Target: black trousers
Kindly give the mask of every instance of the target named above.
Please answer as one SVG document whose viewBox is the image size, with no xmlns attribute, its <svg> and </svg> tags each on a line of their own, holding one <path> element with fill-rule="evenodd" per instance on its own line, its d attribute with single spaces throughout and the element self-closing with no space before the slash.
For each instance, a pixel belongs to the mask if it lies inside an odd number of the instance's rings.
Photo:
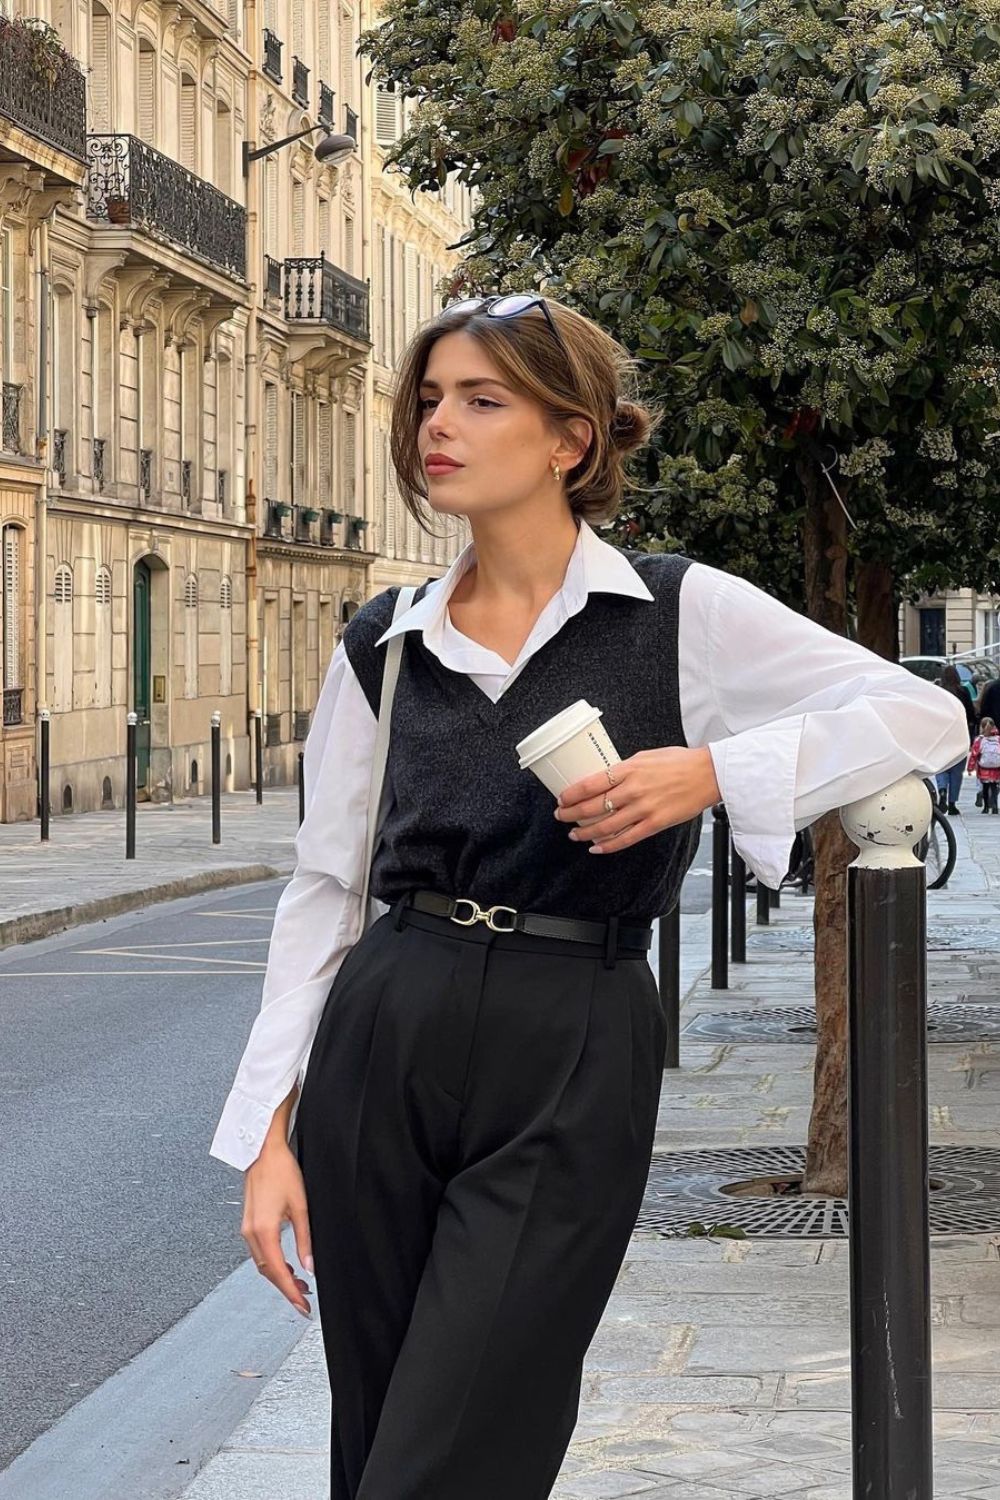
<svg viewBox="0 0 1000 1500">
<path fill-rule="evenodd" d="M 333 984 L 311 1051 L 297 1117 L 297 1149 L 307 1191 L 318 1298 L 332 1399 L 331 1500 L 539 1500 L 549 1495 L 576 1424 L 583 1362 L 626 1252 L 648 1175 L 662 1072 L 666 1022 L 646 954 L 622 953 L 609 965 L 603 948 L 463 926 L 398 906 L 377 921 L 349 953 Z"/>
<path fill-rule="evenodd" d="M 1000 794 L 1000 783 L 993 781 L 982 781 L 983 802 L 984 810 L 988 810 L 993 811 L 997 809 L 998 803 L 998 794 Z"/>
</svg>

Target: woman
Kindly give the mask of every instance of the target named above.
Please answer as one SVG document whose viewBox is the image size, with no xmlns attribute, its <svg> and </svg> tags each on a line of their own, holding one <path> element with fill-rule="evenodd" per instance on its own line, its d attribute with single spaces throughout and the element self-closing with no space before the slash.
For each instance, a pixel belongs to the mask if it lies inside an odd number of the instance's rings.
<svg viewBox="0 0 1000 1500">
<path fill-rule="evenodd" d="M 647 440 L 652 416 L 627 393 L 633 367 L 625 351 L 592 321 L 559 304 L 528 295 L 452 305 L 417 333 L 398 371 L 391 442 L 399 486 L 412 512 L 467 519 L 473 539 L 441 580 L 429 582 L 393 625 L 394 588 L 370 600 L 350 622 L 331 662 L 305 750 L 307 810 L 296 841 L 298 865 L 277 907 L 261 1008 L 211 1149 L 246 1173 L 242 1232 L 263 1275 L 308 1316 L 308 1284 L 283 1258 L 278 1233 L 290 1219 L 301 1264 L 315 1274 L 332 1396 L 331 1500 L 541 1500 L 550 1493 L 575 1424 L 583 1358 L 615 1282 L 644 1193 L 656 1122 L 666 1025 L 647 955 L 652 919 L 675 905 L 705 809 L 725 798 L 737 847 L 764 882 L 777 886 L 797 827 L 912 770 L 932 773 L 965 751 L 965 719 L 950 697 L 802 618 L 743 581 L 680 557 L 619 552 L 594 531 L 621 503 L 624 457 Z M 517 758 L 517 741 L 580 697 L 599 707 L 623 762 L 566 790 L 559 806 Z M 388 909 L 363 935 L 360 909 L 369 776 L 386 640 L 405 635 L 389 753 L 391 801 L 372 868 L 372 891 Z M 493 931 L 513 918 L 480 919 L 498 905 L 537 930 Z M 297 1151 L 287 1143 L 297 1109 Z"/>
<path fill-rule="evenodd" d="M 938 773 L 936 780 L 938 790 L 940 810 L 954 816 L 959 814 L 958 802 L 969 749 L 968 744 L 955 764 Z M 978 718 L 977 710 L 954 665 L 949 664 L 943 668 L 940 679 L 940 686 L 960 701 L 965 716 L 969 746 L 975 738 Z"/>
</svg>

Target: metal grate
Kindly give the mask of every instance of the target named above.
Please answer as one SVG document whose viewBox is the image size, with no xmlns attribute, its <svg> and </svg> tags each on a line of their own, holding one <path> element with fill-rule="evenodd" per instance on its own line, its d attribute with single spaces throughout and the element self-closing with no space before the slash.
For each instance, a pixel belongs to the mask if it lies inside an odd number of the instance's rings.
<svg viewBox="0 0 1000 1500">
<path fill-rule="evenodd" d="M 308 108 L 309 100 L 309 81 L 310 69 L 297 57 L 293 57 L 292 82 L 292 98 L 304 108 Z"/>
<path fill-rule="evenodd" d="M 321 81 L 319 99 L 318 118 L 321 123 L 332 128 L 334 120 L 335 92 L 329 85 Z"/>
<path fill-rule="evenodd" d="M 654 1155 L 642 1208 L 635 1229 L 657 1231 L 668 1237 L 685 1237 L 691 1224 L 739 1226 L 751 1238 L 786 1239 L 846 1238 L 848 1229 L 847 1201 L 837 1198 L 805 1198 L 789 1195 L 751 1197 L 735 1196 L 725 1188 L 747 1180 L 801 1177 L 805 1163 L 805 1149 L 797 1146 L 769 1146 L 696 1151 Z M 1000 1233 L 1000 1150 L 969 1146 L 930 1146 L 929 1161 L 932 1186 L 929 1216 L 931 1234 Z"/>
<path fill-rule="evenodd" d="M 813 1044 L 816 1038 L 816 1014 L 812 1005 L 699 1013 L 684 1027 L 684 1040 L 744 1044 L 778 1043 L 793 1044 Z M 927 1039 L 930 1044 L 962 1043 L 1000 1039 L 1000 1008 L 988 1001 L 973 1003 L 930 1001 L 927 1010 Z"/>
<path fill-rule="evenodd" d="M 264 33 L 264 49 L 263 72 L 274 81 L 278 83 L 282 82 L 282 66 L 281 61 L 282 43 L 273 32 L 265 28 Z"/>
</svg>

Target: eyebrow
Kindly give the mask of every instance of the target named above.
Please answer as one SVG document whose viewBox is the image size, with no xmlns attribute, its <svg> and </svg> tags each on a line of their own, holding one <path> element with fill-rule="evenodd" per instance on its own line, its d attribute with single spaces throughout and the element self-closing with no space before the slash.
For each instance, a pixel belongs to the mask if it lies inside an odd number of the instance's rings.
<svg viewBox="0 0 1000 1500">
<path fill-rule="evenodd" d="M 488 377 L 478 377 L 458 381 L 455 386 L 459 389 L 467 389 L 482 385 L 496 385 L 505 390 L 511 389 L 502 381 Z M 420 382 L 419 390 L 429 386 L 441 390 L 439 383 L 432 379 L 425 379 Z"/>
</svg>

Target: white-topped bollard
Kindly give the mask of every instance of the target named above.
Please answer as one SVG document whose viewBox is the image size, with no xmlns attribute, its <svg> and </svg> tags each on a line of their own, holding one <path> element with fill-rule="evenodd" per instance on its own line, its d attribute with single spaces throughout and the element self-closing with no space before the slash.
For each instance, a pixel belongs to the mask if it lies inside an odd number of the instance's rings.
<svg viewBox="0 0 1000 1500">
<path fill-rule="evenodd" d="M 212 777 L 212 843 L 217 846 L 221 841 L 221 712 L 217 710 L 211 714 L 211 755 Z"/>
<path fill-rule="evenodd" d="M 137 740 L 137 713 L 130 710 L 127 714 L 126 776 L 126 859 L 135 859 L 136 819 Z"/>
<path fill-rule="evenodd" d="M 926 1018 L 926 888 L 924 868 L 913 851 L 928 829 L 932 814 L 931 795 L 920 777 L 912 775 L 841 810 L 842 826 L 861 852 L 848 869 L 848 950 L 850 1159 L 849 1202 L 852 1347 L 852 1411 L 855 1496 L 895 1500 L 931 1500 L 933 1487 Z"/>
</svg>

